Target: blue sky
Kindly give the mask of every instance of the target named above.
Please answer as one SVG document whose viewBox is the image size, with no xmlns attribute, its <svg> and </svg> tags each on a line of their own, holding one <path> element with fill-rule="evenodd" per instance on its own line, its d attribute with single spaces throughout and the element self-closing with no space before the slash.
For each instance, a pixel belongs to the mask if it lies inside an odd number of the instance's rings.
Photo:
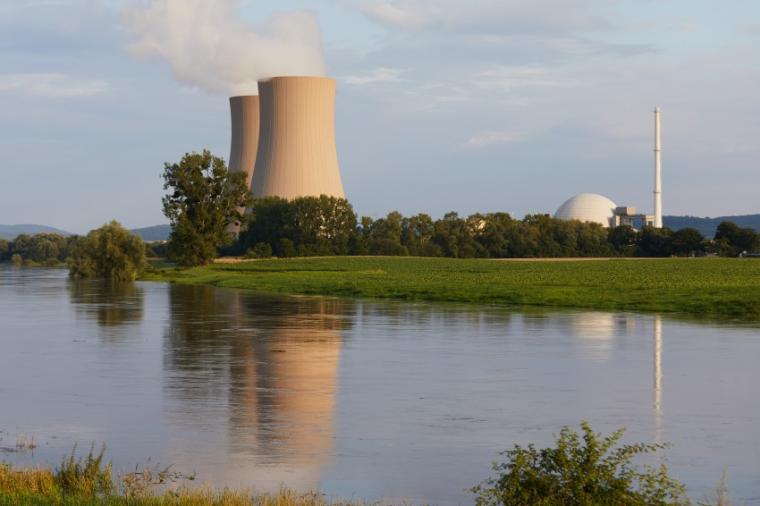
<svg viewBox="0 0 760 506">
<path fill-rule="evenodd" d="M 666 214 L 718 215 L 760 212 L 760 4 L 754 0 L 406 0 L 276 0 L 186 0 L 187 4 L 230 5 L 239 21 L 265 28 L 271 14 L 295 11 L 313 21 L 317 30 L 314 52 L 322 51 L 327 74 L 338 79 L 337 138 L 345 191 L 359 213 L 377 217 L 395 209 L 405 213 L 427 212 L 437 217 L 446 212 L 507 211 L 517 215 L 554 211 L 568 196 L 585 191 L 601 193 L 618 202 L 651 212 L 652 168 L 652 108 L 663 107 L 664 151 L 664 207 Z M 165 222 L 160 210 L 162 162 L 178 160 L 184 152 L 206 148 L 226 158 L 229 150 L 229 110 L 225 90 L 209 91 L 175 72 L 166 59 L 129 50 L 137 39 L 126 13 L 145 7 L 148 1 L 102 0 L 0 0 L 0 145 L 4 158 L 0 172 L 0 223 L 43 223 L 82 233 L 113 218 L 132 228 Z M 212 75 L 205 61 L 189 59 L 192 72 Z"/>
</svg>

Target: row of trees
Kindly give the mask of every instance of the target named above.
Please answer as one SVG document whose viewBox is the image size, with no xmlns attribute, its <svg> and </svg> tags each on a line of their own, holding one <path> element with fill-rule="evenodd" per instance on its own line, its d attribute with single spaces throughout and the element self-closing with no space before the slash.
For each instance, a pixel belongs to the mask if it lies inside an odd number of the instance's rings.
<svg viewBox="0 0 760 506">
<path fill-rule="evenodd" d="M 58 265 L 64 262 L 68 264 L 71 276 L 79 278 L 101 278 L 116 281 L 134 280 L 146 263 L 146 245 L 139 237 L 131 233 L 116 222 L 112 222 L 92 231 L 85 236 L 64 236 L 57 234 L 44 233 L 32 235 L 21 234 L 11 241 L 0 240 L 0 261 L 10 261 L 16 264 L 33 265 Z"/>
<path fill-rule="evenodd" d="M 451 212 L 437 221 L 425 214 L 406 217 L 395 211 L 376 221 L 366 216 L 358 219 L 348 200 L 325 196 L 298 198 L 290 201 L 274 197 L 251 201 L 243 173 L 229 173 L 222 159 L 204 152 L 186 154 L 178 164 L 165 164 L 163 177 L 168 194 L 163 198 L 164 212 L 173 226 L 168 248 L 169 257 L 183 265 L 198 265 L 210 262 L 218 253 L 264 257 L 275 255 L 280 257 L 324 255 L 404 255 L 473 258 L 604 256 L 685 256 L 709 253 L 731 255 L 760 249 L 760 235 L 750 229 L 741 229 L 728 222 L 721 224 L 714 239 L 707 240 L 695 229 L 670 230 L 646 227 L 639 231 L 627 226 L 607 229 L 597 224 L 557 220 L 547 215 L 530 215 L 518 221 L 505 213 L 476 214 L 465 218 Z M 240 225 L 241 233 L 235 241 L 230 233 L 233 225 Z M 247 207 L 250 211 L 243 216 L 240 211 Z"/>
<path fill-rule="evenodd" d="M 450 212 L 437 221 L 425 214 L 406 217 L 395 211 L 376 221 L 366 216 L 359 219 L 348 200 L 325 196 L 287 200 L 275 197 L 251 201 L 243 172 L 228 172 L 223 160 L 205 151 L 186 154 L 178 164 L 165 164 L 163 209 L 173 228 L 165 251 L 171 259 L 186 266 L 207 264 L 220 253 L 264 257 L 281 257 L 327 255 L 382 255 L 469 258 L 592 257 L 601 256 L 687 256 L 711 253 L 729 256 L 760 250 L 760 234 L 751 229 L 741 228 L 730 222 L 721 223 L 713 239 L 707 240 L 697 230 L 688 228 L 676 231 L 646 227 L 639 231 L 627 226 L 607 229 L 597 224 L 558 220 L 546 215 L 530 215 L 518 221 L 506 213 L 475 214 L 464 218 Z M 73 276 L 133 279 L 144 265 L 146 248 L 143 242 L 113 221 L 83 237 L 64 237 L 55 234 L 21 235 L 11 242 L 0 241 L 0 259 L 18 262 L 53 263 L 68 261 Z M 231 232 L 238 225 L 242 231 L 236 240 Z"/>
<path fill-rule="evenodd" d="M 76 237 L 65 237 L 59 234 L 47 233 L 41 233 L 33 235 L 21 234 L 11 241 L 0 239 L 0 261 L 10 261 L 17 263 L 55 265 L 65 261 L 68 257 Z"/>
<path fill-rule="evenodd" d="M 760 234 L 750 229 L 741 229 L 729 221 L 721 224 L 713 240 L 707 240 L 697 230 L 688 228 L 675 231 L 645 227 L 641 231 L 625 226 L 607 229 L 597 224 L 558 220 L 546 215 L 530 215 L 519 221 L 505 213 L 475 214 L 464 218 L 452 212 L 437 220 L 425 214 L 406 217 L 395 211 L 376 221 L 364 216 L 359 221 L 347 200 L 323 196 L 299 198 L 291 201 L 274 197 L 256 200 L 252 205 L 247 224 L 241 233 L 234 253 L 256 256 L 281 256 L 338 255 L 349 254 L 435 256 L 462 258 L 497 258 L 627 256 L 688 256 L 712 253 L 733 256 L 743 251 L 760 250 Z"/>
</svg>

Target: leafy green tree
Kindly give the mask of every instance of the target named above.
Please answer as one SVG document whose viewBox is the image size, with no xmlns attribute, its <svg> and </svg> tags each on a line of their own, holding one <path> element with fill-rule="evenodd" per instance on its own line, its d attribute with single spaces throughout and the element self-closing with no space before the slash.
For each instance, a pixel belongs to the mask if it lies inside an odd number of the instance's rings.
<svg viewBox="0 0 760 506">
<path fill-rule="evenodd" d="M 62 235 L 44 233 L 32 236 L 29 242 L 25 259 L 35 262 L 57 261 L 62 260 L 65 253 L 66 240 Z"/>
<path fill-rule="evenodd" d="M 646 226 L 641 229 L 637 255 L 645 257 L 665 257 L 671 255 L 671 243 L 672 231 L 665 227 L 661 228 L 657 228 L 650 226 Z"/>
<path fill-rule="evenodd" d="M 74 243 L 68 260 L 70 276 L 76 278 L 100 278 L 115 281 L 133 281 L 146 264 L 145 243 L 137 236 L 132 234 L 115 220 L 99 228 L 91 231 L 84 237 L 78 238 Z"/>
<path fill-rule="evenodd" d="M 273 254 L 272 248 L 269 243 L 262 242 L 257 244 L 252 248 L 247 251 L 245 255 L 248 258 L 253 258 L 264 259 L 271 258 Z"/>
<path fill-rule="evenodd" d="M 566 426 L 561 430 L 554 447 L 539 450 L 530 444 L 526 449 L 516 444 L 513 449 L 505 452 L 506 462 L 493 464 L 493 470 L 498 474 L 471 489 L 477 495 L 476 506 L 645 506 L 688 505 L 684 485 L 669 476 L 666 467 L 638 469 L 633 463 L 634 458 L 642 454 L 653 453 L 665 447 L 660 444 L 639 444 L 619 445 L 624 429 L 618 430 L 605 438 L 594 432 L 587 422 L 581 422 L 581 435 Z"/>
<path fill-rule="evenodd" d="M 682 256 L 693 256 L 702 255 L 705 250 L 704 238 L 699 231 L 693 228 L 683 228 L 673 233 L 670 240 L 670 250 L 673 255 Z"/>
<path fill-rule="evenodd" d="M 714 238 L 719 247 L 721 253 L 725 255 L 734 256 L 745 251 L 748 252 L 755 252 L 760 250 L 760 234 L 750 228 L 740 228 L 734 223 L 729 221 L 725 221 L 718 225 Z"/>
<path fill-rule="evenodd" d="M 357 225 L 356 216 L 350 204 L 344 199 L 323 195 L 319 197 L 300 197 L 289 201 L 278 197 L 271 197 L 254 200 L 248 218 L 247 226 L 239 238 L 240 249 L 246 251 L 261 243 L 268 243 L 278 256 L 297 256 L 345 254 L 349 253 Z M 290 243 L 281 242 L 286 238 Z M 294 249 L 291 255 L 290 246 Z"/>
<path fill-rule="evenodd" d="M 639 236 L 635 229 L 628 225 L 622 225 L 608 229 L 608 238 L 607 239 L 610 246 L 615 253 L 624 256 L 631 256 L 635 253 Z"/>
<path fill-rule="evenodd" d="M 164 213 L 170 221 L 172 229 L 168 250 L 170 258 L 185 266 L 201 265 L 209 263 L 217 254 L 217 248 L 232 241 L 230 225 L 242 221 L 242 216 L 239 210 L 247 207 L 251 201 L 245 173 L 239 171 L 229 172 L 223 159 L 213 156 L 207 149 L 201 153 L 187 153 L 179 163 L 172 164 L 166 163 L 163 172 L 164 188 L 170 192 L 162 198 Z"/>
<path fill-rule="evenodd" d="M 2 261 L 6 260 L 6 256 L 8 256 L 10 252 L 10 243 L 6 240 L 0 238 L 0 261 Z"/>
</svg>

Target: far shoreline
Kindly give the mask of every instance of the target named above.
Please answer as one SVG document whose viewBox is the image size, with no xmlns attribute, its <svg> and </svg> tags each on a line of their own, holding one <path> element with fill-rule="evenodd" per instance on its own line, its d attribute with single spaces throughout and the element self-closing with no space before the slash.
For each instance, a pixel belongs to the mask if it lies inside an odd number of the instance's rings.
<svg viewBox="0 0 760 506">
<path fill-rule="evenodd" d="M 207 266 L 186 269 L 162 266 L 153 269 L 141 276 L 143 280 L 244 289 L 266 294 L 327 296 L 423 302 L 444 302 L 504 306 L 671 314 L 700 319 L 730 321 L 746 323 L 760 322 L 760 263 L 750 259 L 718 258 L 552 258 L 530 259 L 459 259 L 418 257 L 347 256 L 267 259 L 222 258 Z"/>
</svg>

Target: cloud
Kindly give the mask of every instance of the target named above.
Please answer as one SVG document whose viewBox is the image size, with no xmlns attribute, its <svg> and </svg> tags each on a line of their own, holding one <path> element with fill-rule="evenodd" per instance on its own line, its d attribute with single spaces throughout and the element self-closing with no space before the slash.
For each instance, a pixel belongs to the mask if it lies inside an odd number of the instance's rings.
<svg viewBox="0 0 760 506">
<path fill-rule="evenodd" d="M 382 67 L 373 70 L 367 74 L 363 75 L 346 76 L 345 83 L 353 85 L 365 85 L 381 83 L 395 83 L 400 81 L 401 70 L 392 68 Z"/>
<path fill-rule="evenodd" d="M 299 11 L 275 13 L 264 24 L 257 26 L 243 21 L 236 15 L 240 0 L 152 0 L 147 6 L 128 8 L 123 17 L 125 25 L 133 32 L 135 40 L 128 48 L 132 54 L 140 56 L 157 56 L 167 61 L 176 79 L 212 92 L 236 94 L 257 94 L 257 81 L 262 78 L 284 75 L 324 75 L 325 69 L 320 30 L 316 17 L 311 12 Z"/>
<path fill-rule="evenodd" d="M 103 94 L 110 88 L 107 81 L 99 79 L 88 79 L 78 78 L 60 73 L 17 73 L 15 74 L 0 74 L 0 92 L 13 92 L 46 98 L 83 98 Z"/>
<path fill-rule="evenodd" d="M 479 149 L 494 145 L 508 144 L 521 141 L 525 138 L 523 135 L 513 131 L 506 130 L 502 131 L 489 131 L 479 132 L 475 134 L 462 144 L 462 147 L 468 149 Z"/>
</svg>

